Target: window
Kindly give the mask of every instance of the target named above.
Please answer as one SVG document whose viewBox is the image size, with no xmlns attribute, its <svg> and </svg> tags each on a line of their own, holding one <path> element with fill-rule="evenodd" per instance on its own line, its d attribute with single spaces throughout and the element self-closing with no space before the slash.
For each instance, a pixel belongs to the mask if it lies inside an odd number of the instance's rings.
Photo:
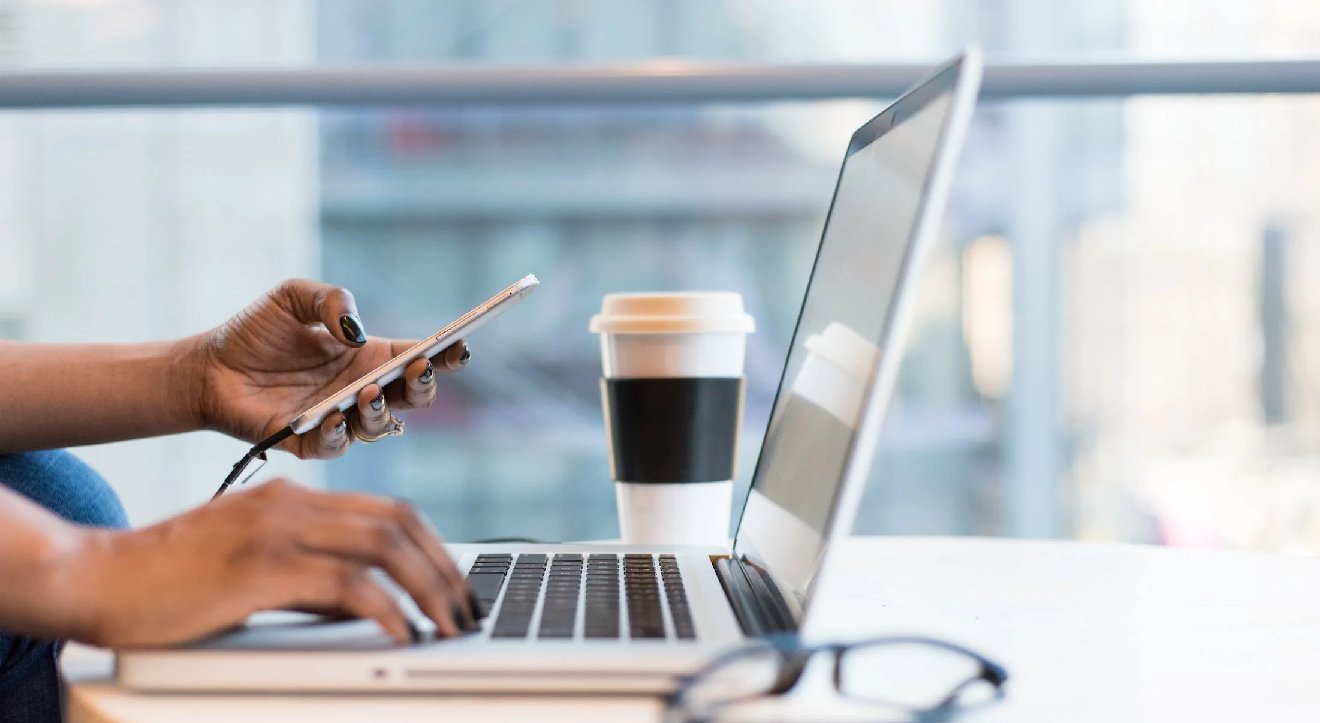
<svg viewBox="0 0 1320 723">
<path fill-rule="evenodd" d="M 184 335 L 217 323 L 285 276 L 317 276 L 353 289 L 371 334 L 421 335 L 528 271 L 546 281 L 532 301 L 472 338 L 473 366 L 445 380 L 436 407 L 409 417 L 409 434 L 323 465 L 280 459 L 275 471 L 320 484 L 410 496 L 455 541 L 514 534 L 550 539 L 604 538 L 616 533 L 596 384 L 599 351 L 585 324 L 607 290 L 704 288 L 742 291 L 760 329 L 751 340 L 741 479 L 748 480 L 845 139 L 884 99 L 773 103 L 525 104 L 344 108 L 29 110 L 0 113 L 0 276 L 0 335 L 41 340 L 130 340 Z M 1320 552 L 1320 498 L 1313 489 L 1318 465 L 1320 303 L 1310 291 L 1320 217 L 1308 190 L 1318 187 L 1320 98 L 1308 94 L 985 100 L 979 107 L 937 254 L 921 281 L 922 302 L 858 531 L 1041 536 Z M 1298 3 L 1003 3 L 860 3 L 592 1 L 496 2 L 155 3 L 0 3 L 0 61 L 10 69 L 371 66 L 395 63 L 525 64 L 624 63 L 661 57 L 753 63 L 927 62 L 974 37 L 996 58 L 1272 56 L 1301 51 L 1320 28 L 1320 11 Z M 210 434 L 82 450 L 118 486 L 138 524 L 203 501 L 243 446 Z"/>
</svg>

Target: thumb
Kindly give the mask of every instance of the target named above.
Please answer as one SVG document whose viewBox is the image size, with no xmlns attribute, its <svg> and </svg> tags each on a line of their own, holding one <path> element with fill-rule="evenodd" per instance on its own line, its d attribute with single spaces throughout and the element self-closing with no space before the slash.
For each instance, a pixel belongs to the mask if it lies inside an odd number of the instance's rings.
<svg viewBox="0 0 1320 723">
<path fill-rule="evenodd" d="M 300 321 L 306 324 L 322 324 L 335 338 L 349 346 L 358 347 L 366 343 L 367 337 L 352 294 L 344 288 L 304 279 L 293 279 L 283 283 L 275 293 L 276 300 Z"/>
</svg>

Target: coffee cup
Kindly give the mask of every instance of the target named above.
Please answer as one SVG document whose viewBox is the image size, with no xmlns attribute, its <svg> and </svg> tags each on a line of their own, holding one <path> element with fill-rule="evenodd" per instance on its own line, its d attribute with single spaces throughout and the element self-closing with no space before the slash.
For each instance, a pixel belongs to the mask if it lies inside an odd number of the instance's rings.
<svg viewBox="0 0 1320 723">
<path fill-rule="evenodd" d="M 744 394 L 744 363 L 746 336 L 754 331 L 754 319 L 744 311 L 740 294 L 729 292 L 613 293 L 604 297 L 601 312 L 590 320 L 590 331 L 600 334 L 602 355 L 602 402 L 622 541 L 629 544 L 727 544 Z"/>
</svg>

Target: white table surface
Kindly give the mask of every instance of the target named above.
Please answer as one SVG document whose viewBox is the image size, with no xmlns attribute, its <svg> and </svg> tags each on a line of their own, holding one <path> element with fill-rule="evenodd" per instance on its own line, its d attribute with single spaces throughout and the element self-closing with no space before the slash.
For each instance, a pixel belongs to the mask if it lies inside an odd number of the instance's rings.
<svg viewBox="0 0 1320 723">
<path fill-rule="evenodd" d="M 967 644 L 1006 665 L 1011 675 L 1006 700 L 967 719 L 981 720 L 1267 720 L 1320 718 L 1320 559 L 1053 541 L 928 538 L 857 538 L 848 542 L 823 580 L 818 609 L 807 632 L 811 637 L 848 638 L 896 632 L 928 633 Z M 129 694 L 112 686 L 109 654 L 84 648 L 66 654 L 71 721 L 282 720 L 454 720 L 625 721 L 655 721 L 661 708 L 655 699 L 618 697 L 446 696 L 202 696 Z"/>
</svg>

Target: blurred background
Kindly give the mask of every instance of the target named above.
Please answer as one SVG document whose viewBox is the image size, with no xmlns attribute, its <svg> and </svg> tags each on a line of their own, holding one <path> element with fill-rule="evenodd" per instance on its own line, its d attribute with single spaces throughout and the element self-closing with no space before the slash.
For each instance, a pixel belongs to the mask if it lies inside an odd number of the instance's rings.
<svg viewBox="0 0 1320 723">
<path fill-rule="evenodd" d="M 444 379 L 435 408 L 409 416 L 407 435 L 324 464 L 281 458 L 266 469 L 314 484 L 411 497 L 453 541 L 508 535 L 579 540 L 617 535 L 598 396 L 599 348 L 586 323 L 606 291 L 722 288 L 741 292 L 759 327 L 749 346 L 747 415 L 739 484 L 748 483 L 841 155 L 852 129 L 885 105 L 882 98 L 784 103 L 451 105 L 361 109 L 317 108 L 14 110 L 0 112 L 0 337 L 44 341 L 123 341 L 175 337 L 214 326 L 287 276 L 317 277 L 352 289 L 370 334 L 421 336 L 529 271 L 545 282 L 533 300 L 472 338 L 473 365 Z M 978 108 L 935 259 L 922 276 L 920 310 L 856 532 L 1046 537 L 1320 553 L 1320 285 L 1306 281 L 1320 273 L 1320 97 L 1302 95 L 1168 96 L 983 101 Z M 670 59 L 771 64 L 934 62 L 974 39 L 996 60 L 1225 59 L 1304 56 L 1320 46 L 1320 6 L 1292 1 L 1086 1 L 498 0 L 404 1 L 0 0 L 0 70 L 216 68 L 604 64 Z M 138 525 L 204 501 L 246 444 L 203 433 L 78 450 L 118 488 Z"/>
</svg>

